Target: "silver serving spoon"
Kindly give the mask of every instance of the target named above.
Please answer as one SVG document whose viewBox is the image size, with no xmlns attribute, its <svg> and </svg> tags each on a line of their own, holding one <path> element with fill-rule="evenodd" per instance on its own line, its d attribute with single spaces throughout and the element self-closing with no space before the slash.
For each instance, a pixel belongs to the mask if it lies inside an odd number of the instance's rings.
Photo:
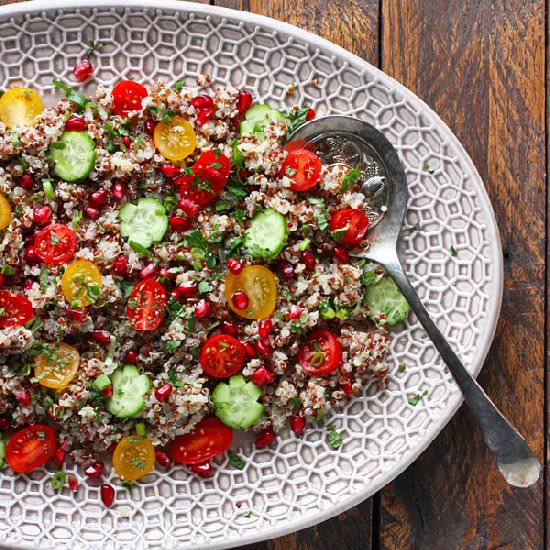
<svg viewBox="0 0 550 550">
<path fill-rule="evenodd" d="M 407 206 L 408 191 L 406 178 L 396 150 L 383 134 L 367 122 L 345 116 L 328 116 L 308 122 L 291 134 L 289 141 L 305 140 L 315 146 L 316 152 L 326 164 L 342 164 L 362 170 L 361 189 L 368 198 L 373 211 L 369 233 L 371 246 L 364 252 L 356 254 L 356 258 L 363 258 L 381 264 L 397 284 L 442 357 L 460 388 L 466 402 L 477 418 L 485 441 L 495 458 L 500 472 L 509 484 L 525 488 L 538 480 L 541 468 L 539 461 L 525 440 L 501 413 L 466 369 L 432 320 L 409 281 L 399 261 L 397 253 L 397 242 L 402 226 Z"/>
</svg>

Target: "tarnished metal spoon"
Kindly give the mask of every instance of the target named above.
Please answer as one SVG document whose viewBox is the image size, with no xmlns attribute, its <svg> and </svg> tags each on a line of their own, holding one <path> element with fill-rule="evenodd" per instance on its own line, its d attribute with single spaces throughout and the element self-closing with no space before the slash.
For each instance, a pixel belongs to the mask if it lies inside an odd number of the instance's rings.
<svg viewBox="0 0 550 550">
<path fill-rule="evenodd" d="M 367 122 L 345 116 L 327 116 L 309 122 L 297 129 L 290 137 L 290 141 L 304 140 L 314 146 L 317 153 L 326 164 L 342 164 L 362 170 L 361 189 L 368 198 L 373 210 L 369 235 L 370 247 L 364 252 L 355 255 L 356 258 L 364 258 L 382 265 L 398 286 L 442 357 L 460 388 L 466 402 L 477 418 L 486 444 L 494 456 L 500 472 L 509 484 L 520 487 L 526 487 L 536 482 L 540 474 L 541 466 L 536 456 L 525 440 L 496 407 L 473 377 L 468 372 L 430 317 L 404 272 L 397 255 L 397 240 L 402 227 L 407 206 L 408 192 L 405 174 L 396 150 L 383 134 Z"/>
</svg>

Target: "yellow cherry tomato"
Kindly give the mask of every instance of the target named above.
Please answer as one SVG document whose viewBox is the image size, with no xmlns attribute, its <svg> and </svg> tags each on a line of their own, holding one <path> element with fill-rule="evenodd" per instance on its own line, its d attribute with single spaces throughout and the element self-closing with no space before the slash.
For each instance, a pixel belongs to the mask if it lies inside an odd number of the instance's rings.
<svg viewBox="0 0 550 550">
<path fill-rule="evenodd" d="M 166 158 L 173 161 L 181 161 L 190 155 L 196 149 L 196 134 L 191 124 L 186 120 L 178 116 L 174 116 L 170 122 L 161 121 L 155 126 L 154 135 L 154 143 L 159 152 Z"/>
<path fill-rule="evenodd" d="M 77 373 L 80 360 L 79 352 L 73 347 L 63 342 L 46 344 L 43 352 L 35 357 L 34 377 L 38 378 L 38 383 L 46 387 L 56 389 L 64 389 L 73 380 Z"/>
<path fill-rule="evenodd" d="M 9 129 L 22 126 L 33 126 L 35 118 L 44 110 L 42 101 L 36 91 L 30 88 L 26 88 L 16 87 L 9 90 L 0 97 L 0 119 Z"/>
<path fill-rule="evenodd" d="M 134 435 L 121 439 L 114 451 L 112 459 L 113 467 L 122 480 L 127 481 L 134 481 L 142 477 L 153 469 L 155 458 L 154 449 L 152 443 L 148 438 L 142 436 Z"/>
<path fill-rule="evenodd" d="M 0 194 L 0 230 L 6 228 L 10 224 L 11 218 L 11 212 L 12 214 L 11 206 L 9 202 L 6 197 Z"/>
<path fill-rule="evenodd" d="M 261 319 L 271 317 L 275 309 L 277 295 L 275 275 L 266 267 L 261 265 L 246 266 L 239 275 L 229 274 L 225 282 L 225 293 L 227 302 L 234 313 L 246 319 Z M 236 307 L 232 296 L 238 292 L 243 292 L 246 296 L 248 300 L 248 306 L 242 309 Z"/>
<path fill-rule="evenodd" d="M 100 271 L 95 263 L 85 260 L 76 260 L 67 266 L 61 280 L 62 291 L 66 299 L 72 307 L 85 307 L 95 302 L 99 296 L 102 284 L 102 279 Z"/>
</svg>

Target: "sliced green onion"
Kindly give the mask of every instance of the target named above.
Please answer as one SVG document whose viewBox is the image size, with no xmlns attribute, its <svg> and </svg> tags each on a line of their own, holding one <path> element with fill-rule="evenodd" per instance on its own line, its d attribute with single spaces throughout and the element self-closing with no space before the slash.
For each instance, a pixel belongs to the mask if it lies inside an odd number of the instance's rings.
<svg viewBox="0 0 550 550">
<path fill-rule="evenodd" d="M 105 373 L 101 374 L 95 379 L 94 384 L 95 388 L 100 392 L 106 389 L 110 386 L 111 386 L 111 381 L 109 377 Z"/>
<path fill-rule="evenodd" d="M 146 428 L 144 424 L 142 423 L 138 423 L 135 425 L 135 429 L 138 436 L 140 436 L 144 437 L 146 434 Z"/>
<path fill-rule="evenodd" d="M 325 358 L 324 353 L 321 351 L 316 351 L 311 358 L 310 362 L 312 366 L 317 367 L 321 366 L 324 362 Z"/>
<path fill-rule="evenodd" d="M 57 492 L 62 488 L 65 483 L 66 479 L 66 473 L 63 471 L 57 471 L 53 476 L 51 483 L 53 489 Z"/>
</svg>

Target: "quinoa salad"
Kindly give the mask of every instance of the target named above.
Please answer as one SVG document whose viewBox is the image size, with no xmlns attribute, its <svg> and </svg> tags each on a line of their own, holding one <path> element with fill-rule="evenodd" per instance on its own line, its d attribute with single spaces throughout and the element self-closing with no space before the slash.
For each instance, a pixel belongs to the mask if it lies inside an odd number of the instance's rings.
<svg viewBox="0 0 550 550">
<path fill-rule="evenodd" d="M 58 100 L 47 109 L 33 88 L 10 88 L 0 98 L 0 431 L 0 465 L 22 474 L 47 463 L 53 467 L 52 485 L 57 490 L 67 483 L 75 491 L 76 480 L 63 472 L 65 462 L 76 461 L 88 477 L 101 479 L 105 463 L 111 462 L 122 483 L 135 482 L 154 468 L 165 471 L 180 462 L 192 475 L 211 476 L 213 457 L 229 450 L 235 430 L 253 430 L 257 447 L 277 446 L 278 432 L 289 426 L 291 437 L 300 437 L 309 425 L 317 425 L 329 411 L 343 406 L 373 380 L 385 386 L 389 368 L 386 359 L 391 327 L 407 318 L 409 307 L 391 279 L 377 266 L 353 259 L 353 250 L 368 247 L 369 200 L 360 191 L 362 172 L 342 165 L 325 166 L 309 144 L 287 141 L 291 131 L 315 117 L 313 110 L 299 105 L 285 112 L 261 103 L 246 89 L 211 86 L 207 75 L 188 88 L 180 81 L 145 86 L 125 79 L 110 90 L 99 85 L 91 98 L 57 80 Z M 101 486 L 102 501 L 109 507 L 114 499 L 111 485 Z M 230 452 L 231 467 L 242 467 L 246 457 Z M 329 443 L 336 451 L 342 440 L 333 429 Z"/>
</svg>

